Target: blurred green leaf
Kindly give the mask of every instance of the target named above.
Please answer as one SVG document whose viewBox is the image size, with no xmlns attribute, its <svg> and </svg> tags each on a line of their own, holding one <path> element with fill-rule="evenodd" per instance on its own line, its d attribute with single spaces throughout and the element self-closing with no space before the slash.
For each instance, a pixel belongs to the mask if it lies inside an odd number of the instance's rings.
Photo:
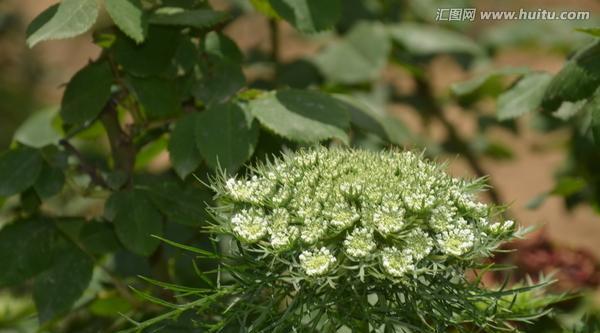
<svg viewBox="0 0 600 333">
<path fill-rule="evenodd" d="M 334 82 L 349 84 L 364 82 L 377 78 L 383 68 L 386 64 L 391 45 L 384 27 L 380 24 L 363 22 L 357 25 L 346 35 L 344 39 L 329 45 L 319 54 L 315 57 L 314 61 L 316 65 L 327 79 Z"/>
<path fill-rule="evenodd" d="M 0 261 L 2 264 L 2 269 L 0 269 L 0 286 L 12 285 L 23 282 L 28 279 L 49 268 L 53 263 L 57 248 L 59 248 L 60 244 L 64 244 L 64 240 L 57 231 L 49 219 L 29 219 L 27 220 L 18 220 L 4 227 L 0 232 Z"/>
<path fill-rule="evenodd" d="M 55 14 L 43 25 L 37 29 L 32 34 L 27 36 L 27 43 L 31 48 L 41 41 L 69 38 L 82 34 L 92 27 L 95 22 L 98 15 L 98 4 L 97 0 L 63 0 L 58 7 Z M 43 19 L 47 18 L 44 15 Z M 42 13 L 48 15 L 48 13 Z"/>
<path fill-rule="evenodd" d="M 86 250 L 95 255 L 101 255 L 106 253 L 113 252 L 121 248 L 113 228 L 109 223 L 91 221 L 84 224 L 77 238 L 78 238 L 81 243 Z"/>
<path fill-rule="evenodd" d="M 196 123 L 198 122 L 199 114 L 186 115 L 177 121 L 171 135 L 168 147 L 171 161 L 175 170 L 180 177 L 184 178 L 197 169 L 201 162 L 202 158 L 196 144 L 195 133 Z"/>
<path fill-rule="evenodd" d="M 590 126 L 594 140 L 596 145 L 600 145 L 600 87 L 582 108 L 591 114 L 591 121 Z"/>
<path fill-rule="evenodd" d="M 91 280 L 94 264 L 92 260 L 87 255 L 74 245 L 72 244 L 58 254 L 56 261 L 50 269 L 44 272 L 35 278 L 33 295 L 38 313 L 39 322 L 43 323 L 53 319 L 59 315 L 67 313 L 73 305 L 82 295 L 87 288 Z"/>
<path fill-rule="evenodd" d="M 221 33 L 214 31 L 210 31 L 212 32 L 207 33 L 203 41 L 204 50 L 209 54 L 215 57 L 228 60 L 234 63 L 239 63 L 243 60 L 243 55 L 237 46 L 234 41 L 229 38 Z"/>
<path fill-rule="evenodd" d="M 525 67 L 506 67 L 499 69 L 493 70 L 465 81 L 454 83 L 450 86 L 451 91 L 454 95 L 462 97 L 467 97 L 471 95 L 479 94 L 483 87 L 491 84 L 492 81 L 498 81 L 505 76 L 514 75 L 524 75 L 531 71 Z"/>
<path fill-rule="evenodd" d="M 42 158 L 38 150 L 25 146 L 21 146 L 14 149 L 7 151 L 0 155 L 0 196 L 8 196 L 16 194 L 25 190 L 36 182 L 42 168 Z"/>
<path fill-rule="evenodd" d="M 251 3 L 254 8 L 259 12 L 268 17 L 273 18 L 280 18 L 279 16 L 276 12 L 271 6 L 269 0 L 250 0 Z"/>
<path fill-rule="evenodd" d="M 26 36 L 29 37 L 53 18 L 57 11 L 59 7 L 60 3 L 57 3 L 47 8 L 33 19 L 28 26 L 26 30 Z"/>
<path fill-rule="evenodd" d="M 240 166 L 250 158 L 254 152 L 258 139 L 258 127 L 251 117 L 237 105 L 232 103 L 214 106 L 199 115 L 196 119 L 196 133 L 195 137 L 197 146 L 200 153 L 212 168 L 220 167 L 232 172 Z"/>
<path fill-rule="evenodd" d="M 111 94 L 112 74 L 109 63 L 102 61 L 101 62 L 91 63 L 76 73 L 67 85 L 62 100 L 60 113 L 64 122 L 72 124 L 83 124 L 94 119 L 102 110 L 109 99 Z"/>
<path fill-rule="evenodd" d="M 105 0 L 105 4 L 106 10 L 114 22 L 124 34 L 131 38 L 138 43 L 142 43 L 144 41 L 148 25 L 146 15 L 144 14 L 140 0 Z"/>
<path fill-rule="evenodd" d="M 149 22 L 153 24 L 162 25 L 188 26 L 200 29 L 209 27 L 225 21 L 228 17 L 227 13 L 216 11 L 209 9 L 203 9 L 187 10 L 183 8 L 173 7 L 163 7 L 156 10 L 149 18 Z"/>
<path fill-rule="evenodd" d="M 498 120 L 505 120 L 514 118 L 535 110 L 540 106 L 545 90 L 552 79 L 552 75 L 542 72 L 535 72 L 527 74 L 510 89 L 500 95 L 497 102 L 497 116 Z"/>
<path fill-rule="evenodd" d="M 391 37 L 411 53 L 417 55 L 430 55 L 440 53 L 464 53 L 478 56 L 484 54 L 484 50 L 474 41 L 463 34 L 442 28 L 429 25 L 410 23 L 401 23 L 388 26 L 388 30 Z"/>
<path fill-rule="evenodd" d="M 46 163 L 44 163 L 39 176 L 33 186 L 37 194 L 41 199 L 45 199 L 50 197 L 60 192 L 65 182 L 65 176 L 63 172 L 60 168 L 52 166 Z"/>
<path fill-rule="evenodd" d="M 590 97 L 600 85 L 600 40 L 597 40 L 575 54 L 565 65 L 558 74 L 554 76 L 547 89 L 542 102 L 542 107 L 548 111 L 556 110 L 564 101 L 575 102 Z"/>
<path fill-rule="evenodd" d="M 578 192 L 586 186 L 586 183 L 584 179 L 577 178 L 571 177 L 561 177 L 555 185 L 551 193 L 552 194 L 566 197 L 574 194 Z"/>
<path fill-rule="evenodd" d="M 155 77 L 142 78 L 133 76 L 129 76 L 126 81 L 131 85 L 132 91 L 142 106 L 144 111 L 148 118 L 152 119 L 169 117 L 182 113 L 181 104 L 179 92 L 175 83 L 167 79 Z"/>
<path fill-rule="evenodd" d="M 590 35 L 596 37 L 600 37 L 600 27 L 596 27 L 594 28 L 580 28 L 574 29 L 577 31 L 589 34 Z"/>
<path fill-rule="evenodd" d="M 57 108 L 49 108 L 34 113 L 23 123 L 22 123 L 14 133 L 13 140 L 34 148 L 41 148 L 47 145 L 53 144 L 57 144 L 62 136 L 61 130 L 54 125 L 58 112 Z"/>
<path fill-rule="evenodd" d="M 329 0 L 325 1 L 321 0 L 268 0 L 271 6 L 279 16 L 283 18 L 290 23 L 297 29 L 302 32 L 309 33 L 313 33 L 332 28 L 339 19 L 341 11 L 340 0 Z"/>
<path fill-rule="evenodd" d="M 176 29 L 169 27 L 150 26 L 148 30 L 148 34 L 144 43 L 137 45 L 135 41 L 123 35 L 119 35 L 113 46 L 115 60 L 122 65 L 125 71 L 134 75 L 144 77 L 157 75 L 163 73 L 168 69 L 172 62 L 182 38 L 180 32 Z"/>
<path fill-rule="evenodd" d="M 89 308 L 92 313 L 97 316 L 106 317 L 119 317 L 131 310 L 132 306 L 127 300 L 121 297 L 112 295 L 106 298 L 100 298 L 95 300 L 91 303 Z"/>
<path fill-rule="evenodd" d="M 345 106 L 332 97 L 315 91 L 290 89 L 266 93 L 249 103 L 249 108 L 253 115 L 259 120 L 261 124 L 275 133 L 293 141 L 302 142 L 317 142 L 327 139 L 336 138 L 348 144 L 349 140 L 346 130 L 349 126 L 350 118 Z"/>
<path fill-rule="evenodd" d="M 211 202 L 212 194 L 208 190 L 195 187 L 182 185 L 175 182 L 164 181 L 162 182 L 156 182 L 147 187 L 148 195 L 159 210 L 166 216 L 169 221 L 185 225 L 194 226 L 200 225 L 209 218 L 205 209 L 207 203 Z"/>
<path fill-rule="evenodd" d="M 117 236 L 126 248 L 139 255 L 148 256 L 158 247 L 160 241 L 151 235 L 162 236 L 162 218 L 160 214 L 143 191 L 139 190 L 129 190 L 113 193 L 106 203 L 105 212 L 105 216 L 113 219 Z"/>
</svg>

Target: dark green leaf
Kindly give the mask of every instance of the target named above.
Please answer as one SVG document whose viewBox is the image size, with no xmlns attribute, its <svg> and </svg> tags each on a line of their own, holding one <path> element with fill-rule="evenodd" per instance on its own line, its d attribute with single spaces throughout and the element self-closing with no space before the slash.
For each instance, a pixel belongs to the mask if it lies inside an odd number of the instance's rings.
<svg viewBox="0 0 600 333">
<path fill-rule="evenodd" d="M 222 105 L 217 105 L 202 113 L 197 117 L 196 128 L 196 142 L 200 153 L 211 167 L 215 168 L 220 167 L 232 172 L 240 166 L 250 158 L 254 152 L 258 139 L 259 130 L 252 118 L 236 104 L 230 103 Z"/>
<path fill-rule="evenodd" d="M 33 113 L 23 124 L 21 124 L 14 134 L 13 139 L 28 146 L 36 148 L 41 148 L 47 145 L 57 144 L 62 136 L 59 126 L 56 126 L 56 122 L 58 111 L 56 108 L 50 108 Z"/>
<path fill-rule="evenodd" d="M 207 71 L 202 78 L 193 89 L 193 93 L 196 98 L 200 100 L 209 107 L 215 104 L 223 103 L 227 100 L 244 86 L 246 81 L 240 65 L 224 59 L 216 59 L 213 57 L 210 63 Z"/>
<path fill-rule="evenodd" d="M 199 114 L 191 114 L 183 117 L 177 121 L 171 135 L 168 147 L 171 161 L 175 170 L 180 177 L 184 178 L 196 169 L 200 164 L 202 159 L 199 151 L 196 145 L 195 132 L 195 128 Z"/>
<path fill-rule="evenodd" d="M 600 39 L 580 51 L 569 60 L 558 74 L 556 74 L 550 83 L 545 93 L 542 103 L 543 108 L 549 111 L 556 110 L 564 101 L 575 102 L 587 98 L 592 95 L 600 84 Z"/>
<path fill-rule="evenodd" d="M 142 106 L 148 118 L 152 119 L 159 118 L 163 118 L 179 114 L 181 111 L 181 106 L 179 92 L 175 83 L 168 80 L 156 77 L 146 78 L 142 78 L 131 76 L 126 79 L 130 83 L 133 92 Z"/>
<path fill-rule="evenodd" d="M 0 269 L 0 286 L 11 285 L 24 282 L 26 280 L 49 268 L 52 264 L 56 253 L 56 249 L 63 245 L 65 241 L 57 231 L 50 220 L 44 219 L 30 219 L 24 220 L 16 221 L 4 227 L 0 232 L 0 261 L 2 264 L 2 269 Z"/>
<path fill-rule="evenodd" d="M 187 26 L 197 28 L 199 29 L 211 27 L 226 20 L 228 17 L 227 13 L 216 11 L 209 9 L 203 9 L 187 10 L 183 8 L 173 7 L 163 7 L 156 10 L 149 18 L 150 23 L 160 25 L 164 25 Z"/>
<path fill-rule="evenodd" d="M 116 61 L 123 66 L 126 71 L 134 75 L 144 77 L 156 75 L 160 74 L 166 71 L 171 64 L 175 55 L 181 40 L 181 33 L 176 29 L 165 27 L 150 26 L 148 30 L 148 35 L 144 43 L 137 45 L 135 41 L 122 35 L 119 35 L 113 46 Z"/>
<path fill-rule="evenodd" d="M 37 194 L 41 199 L 45 199 L 50 197 L 60 192 L 65 182 L 65 177 L 63 171 L 59 168 L 51 166 L 45 162 L 41 171 L 34 185 L 34 189 Z"/>
<path fill-rule="evenodd" d="M 140 43 L 144 41 L 147 30 L 147 24 L 148 26 L 146 15 L 144 14 L 140 0 L 105 0 L 105 6 L 108 13 L 114 22 L 124 34 L 131 38 L 138 43 Z"/>
<path fill-rule="evenodd" d="M 112 217 L 117 236 L 126 248 L 139 255 L 148 256 L 158 247 L 159 241 L 150 235 L 162 235 L 162 217 L 146 195 L 141 190 L 129 190 L 115 193 L 110 197 L 106 207 L 105 216 Z"/>
<path fill-rule="evenodd" d="M 0 196 L 9 196 L 23 191 L 35 183 L 42 168 L 42 158 L 39 151 L 25 146 L 22 146 L 3 153 L 0 157 Z"/>
<path fill-rule="evenodd" d="M 354 27 L 344 39 L 328 46 L 314 59 L 317 66 L 327 79 L 336 82 L 351 84 L 363 82 L 377 78 L 386 63 L 390 49 L 390 44 L 388 36 L 383 26 L 373 23 L 360 23 Z"/>
<path fill-rule="evenodd" d="M 98 4 L 97 0 L 63 0 L 56 11 L 55 15 L 42 26 L 35 30 L 27 39 L 27 44 L 31 47 L 42 41 L 48 40 L 70 38 L 82 34 L 92 27 L 95 22 L 98 15 Z M 46 19 L 45 15 L 42 19 Z"/>
<path fill-rule="evenodd" d="M 74 245 L 72 244 L 58 254 L 56 261 L 51 268 L 38 276 L 35 280 L 33 295 L 38 313 L 39 322 L 43 323 L 53 319 L 59 315 L 65 314 L 82 295 L 89 285 L 92 275 L 94 266 L 93 262 L 87 255 Z"/>
<path fill-rule="evenodd" d="M 84 248 L 92 254 L 99 255 L 115 251 L 119 249 L 120 245 L 112 227 L 109 223 L 97 222 L 89 222 L 85 223 L 79 234 L 78 239 L 82 243 Z"/>
<path fill-rule="evenodd" d="M 583 107 L 585 111 L 591 115 L 591 131 L 596 145 L 600 146 L 600 87 L 595 93 L 587 102 Z"/>
<path fill-rule="evenodd" d="M 463 53 L 475 55 L 481 55 L 485 52 L 477 43 L 462 34 L 436 26 L 411 23 L 401 23 L 389 26 L 389 32 L 391 37 L 397 42 L 403 46 L 411 53 L 418 55 L 430 55 L 440 53 Z"/>
<path fill-rule="evenodd" d="M 322 31 L 333 27 L 340 17 L 341 7 L 339 0 L 329 0 L 325 1 L 321 0 L 268 0 L 271 6 L 277 14 L 293 25 L 297 29 L 306 33 L 312 33 Z"/>
<path fill-rule="evenodd" d="M 228 60 L 235 63 L 241 63 L 243 56 L 241 52 L 233 40 L 222 34 L 214 31 L 212 31 L 205 35 L 204 42 L 204 48 L 207 53 L 215 57 Z"/>
<path fill-rule="evenodd" d="M 56 13 L 58 9 L 60 3 L 57 3 L 47 8 L 32 20 L 28 26 L 26 30 L 26 36 L 29 37 L 53 18 Z"/>
<path fill-rule="evenodd" d="M 147 190 L 148 195 L 157 208 L 166 216 L 169 221 L 185 225 L 198 226 L 208 219 L 209 217 L 205 210 L 207 203 L 211 202 L 212 195 L 206 189 L 202 189 L 192 186 L 184 186 L 174 182 L 165 181 L 152 184 Z"/>
<path fill-rule="evenodd" d="M 109 99 L 111 94 L 112 74 L 109 64 L 106 62 L 99 62 L 89 64 L 74 75 L 67 85 L 65 92 L 62 99 L 60 114 L 66 123 L 77 124 L 81 124 L 93 120 L 102 110 Z"/>
<path fill-rule="evenodd" d="M 575 194 L 580 191 L 586 186 L 586 182 L 584 179 L 571 177 L 561 177 L 555 185 L 555 186 L 551 192 L 553 194 L 566 197 Z"/>
<path fill-rule="evenodd" d="M 336 138 L 347 143 L 349 139 L 345 130 L 349 127 L 350 119 L 346 107 L 334 98 L 319 92 L 314 91 L 289 89 L 265 94 L 249 103 L 249 108 L 253 114 L 265 127 L 282 136 L 291 140 L 301 142 L 317 142 L 327 139 Z"/>
<path fill-rule="evenodd" d="M 514 118 L 533 111 L 539 107 L 546 88 L 552 79 L 550 74 L 539 72 L 536 72 L 525 75 L 522 79 L 518 81 L 514 87 L 500 95 L 497 104 L 497 116 L 498 120 L 505 120 Z"/>
</svg>

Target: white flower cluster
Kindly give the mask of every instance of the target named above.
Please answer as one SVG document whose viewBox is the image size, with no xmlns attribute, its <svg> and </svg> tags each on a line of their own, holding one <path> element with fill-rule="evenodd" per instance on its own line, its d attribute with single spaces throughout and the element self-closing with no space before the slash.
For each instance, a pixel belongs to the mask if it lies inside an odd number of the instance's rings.
<svg viewBox="0 0 600 333">
<path fill-rule="evenodd" d="M 221 200 L 228 202 L 226 229 L 248 246 L 256 244 L 272 255 L 299 257 L 300 267 L 308 276 L 322 276 L 331 271 L 338 262 L 350 261 L 370 267 L 380 267 L 380 271 L 392 279 L 399 278 L 428 264 L 429 254 L 458 258 L 475 249 L 487 235 L 511 230 L 513 221 L 491 223 L 492 217 L 488 206 L 475 200 L 475 192 L 484 188 L 480 181 L 468 181 L 450 177 L 437 164 L 428 162 L 411 152 L 376 152 L 318 148 L 285 155 L 282 159 L 256 167 L 251 179 L 228 179 L 216 188 Z"/>
</svg>

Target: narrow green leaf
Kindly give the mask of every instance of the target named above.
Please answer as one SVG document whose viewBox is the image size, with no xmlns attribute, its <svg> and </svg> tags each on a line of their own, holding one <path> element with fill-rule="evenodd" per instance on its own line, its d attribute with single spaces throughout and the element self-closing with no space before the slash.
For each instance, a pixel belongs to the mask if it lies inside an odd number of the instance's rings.
<svg viewBox="0 0 600 333">
<path fill-rule="evenodd" d="M 238 105 L 231 103 L 221 105 L 217 105 L 202 113 L 197 117 L 196 126 L 196 143 L 200 153 L 211 167 L 216 168 L 219 166 L 229 171 L 233 172 L 251 157 L 254 152 L 258 139 L 258 128 L 253 120 Z"/>
<path fill-rule="evenodd" d="M 0 269 L 0 286 L 12 285 L 23 282 L 28 279 L 49 268 L 53 263 L 56 251 L 65 241 L 60 235 L 49 220 L 45 219 L 31 219 L 16 221 L 6 226 L 0 230 L 0 261 L 2 264 L 2 269 Z"/>
<path fill-rule="evenodd" d="M 191 114 L 183 117 L 177 121 L 171 135 L 169 142 L 168 149 L 171 161 L 176 172 L 182 179 L 186 177 L 191 173 L 198 168 L 202 160 L 200 153 L 196 145 L 195 130 L 198 114 Z"/>
<path fill-rule="evenodd" d="M 138 43 L 142 43 L 144 41 L 147 30 L 148 22 L 145 14 L 144 14 L 140 0 L 105 0 L 105 6 L 108 13 L 114 22 L 124 34 L 131 38 Z"/>
<path fill-rule="evenodd" d="M 53 319 L 60 315 L 67 313 L 87 288 L 91 280 L 94 264 L 92 260 L 75 245 L 72 244 L 63 251 L 61 251 L 52 267 L 35 278 L 33 295 L 38 313 L 39 322 L 43 323 Z"/>
<path fill-rule="evenodd" d="M 142 106 L 148 118 L 152 119 L 169 117 L 181 113 L 181 108 L 179 92 L 175 83 L 169 80 L 157 77 L 145 78 L 131 76 L 126 79 L 130 83 L 133 92 Z"/>
<path fill-rule="evenodd" d="M 374 23 L 359 23 L 340 41 L 327 46 L 322 53 L 318 54 L 314 60 L 316 65 L 326 78 L 331 81 L 349 84 L 359 83 L 377 78 L 383 68 L 386 64 L 391 46 L 388 36 L 382 25 Z"/>
<path fill-rule="evenodd" d="M 497 107 L 497 116 L 498 120 L 505 120 L 514 118 L 535 110 L 540 106 L 546 88 L 552 79 L 551 74 L 539 72 L 535 72 L 527 75 L 517 82 L 515 86 L 499 96 Z"/>
<path fill-rule="evenodd" d="M 26 36 L 29 37 L 53 18 L 57 11 L 60 4 L 61 3 L 57 3 L 47 8 L 33 19 L 28 26 L 26 30 Z"/>
<path fill-rule="evenodd" d="M 565 101 L 572 102 L 576 102 L 589 97 L 595 92 L 600 83 L 600 39 L 594 42 L 578 52 L 568 61 L 558 74 L 555 75 L 548 87 L 544 96 L 542 104 L 543 108 L 548 111 L 555 111 Z"/>
<path fill-rule="evenodd" d="M 265 94 L 249 102 L 249 108 L 253 115 L 259 120 L 261 124 L 275 133 L 294 141 L 303 142 L 316 142 L 328 139 L 335 138 L 347 143 L 349 139 L 346 130 L 349 126 L 350 118 L 346 109 L 341 103 L 332 97 L 315 91 L 289 89 Z"/>
<path fill-rule="evenodd" d="M 65 92 L 62 99 L 60 113 L 65 123 L 73 124 L 83 124 L 96 118 L 102 110 L 109 99 L 111 94 L 112 74 L 109 64 L 103 61 L 102 62 L 90 63 L 74 75 L 67 85 Z"/>
<path fill-rule="evenodd" d="M 114 224 L 117 236 L 126 248 L 139 255 L 148 256 L 156 249 L 159 244 L 158 240 L 150 236 L 153 235 L 162 235 L 162 219 L 160 214 L 143 191 L 137 190 L 115 192 L 109 199 L 111 208 L 105 208 L 112 210 Z"/>
<path fill-rule="evenodd" d="M 268 0 L 271 6 L 277 14 L 293 25 L 297 29 L 302 32 L 309 33 L 313 33 L 332 28 L 339 19 L 341 15 L 341 4 L 339 0 L 329 0 L 325 1 L 321 0 Z"/>
<path fill-rule="evenodd" d="M 391 37 L 397 42 L 403 46 L 411 53 L 418 55 L 429 55 L 441 53 L 462 53 L 474 55 L 482 55 L 485 51 L 474 41 L 462 34 L 436 26 L 411 23 L 401 23 L 389 26 L 388 30 Z"/>
<path fill-rule="evenodd" d="M 187 26 L 197 28 L 199 29 L 211 27 L 226 20 L 228 17 L 227 13 L 216 11 L 209 9 L 203 9 L 187 10 L 183 8 L 173 7 L 163 7 L 156 10 L 149 18 L 150 23 L 160 25 L 164 25 Z"/>
<path fill-rule="evenodd" d="M 45 162 L 37 180 L 34 184 L 34 188 L 36 193 L 41 199 L 45 199 L 53 196 L 61 191 L 65 182 L 65 176 L 63 172 L 60 168 L 51 166 Z"/>
<path fill-rule="evenodd" d="M 98 4 L 97 0 L 62 0 L 53 17 L 42 26 L 27 37 L 27 44 L 31 47 L 42 41 L 57 39 L 61 39 L 74 37 L 83 33 L 90 29 L 95 22 L 98 15 Z M 42 17 L 44 19 L 48 16 Z M 44 15 L 50 15 L 47 13 Z"/>
<path fill-rule="evenodd" d="M 115 59 L 118 63 L 122 65 L 125 71 L 136 76 L 145 77 L 158 75 L 165 72 L 172 63 L 180 43 L 182 39 L 179 30 L 168 27 L 149 26 L 148 33 L 145 42 L 139 45 L 133 40 L 123 35 L 118 35 L 116 40 L 113 46 Z"/>
<path fill-rule="evenodd" d="M 42 157 L 37 150 L 26 146 L 22 146 L 3 153 L 0 157 L 0 196 L 10 196 L 22 192 L 35 183 L 42 168 Z"/>
</svg>

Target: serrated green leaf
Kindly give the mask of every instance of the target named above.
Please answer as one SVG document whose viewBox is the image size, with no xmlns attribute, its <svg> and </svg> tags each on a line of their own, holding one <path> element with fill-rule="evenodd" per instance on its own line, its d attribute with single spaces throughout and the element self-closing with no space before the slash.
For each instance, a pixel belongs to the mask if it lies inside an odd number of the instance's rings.
<svg viewBox="0 0 600 333">
<path fill-rule="evenodd" d="M 45 109 L 34 113 L 22 124 L 19 127 L 14 133 L 13 140 L 34 148 L 41 148 L 48 145 L 57 144 L 62 136 L 59 126 L 56 126 L 57 122 L 58 109 L 53 107 L 54 108 Z"/>
<path fill-rule="evenodd" d="M 243 87 L 245 86 L 246 80 L 240 65 L 232 62 L 226 59 L 217 59 L 212 56 L 208 68 L 201 80 L 193 88 L 192 92 L 195 98 L 200 100 L 209 107 L 213 105 L 225 102 Z"/>
<path fill-rule="evenodd" d="M 56 251 L 65 241 L 60 235 L 49 220 L 45 219 L 29 219 L 27 220 L 18 220 L 6 226 L 0 230 L 0 261 L 2 264 L 2 269 L 0 269 L 0 286 L 12 285 L 23 282 L 28 279 L 49 268 L 53 263 Z"/>
<path fill-rule="evenodd" d="M 181 106 L 179 92 L 175 83 L 165 79 L 156 77 L 142 78 L 131 76 L 127 78 L 137 99 L 143 107 L 143 109 L 148 118 L 152 119 L 169 117 L 181 113 Z"/>
<path fill-rule="evenodd" d="M 30 35 L 27 37 L 27 44 L 31 47 L 42 41 L 57 39 L 61 39 L 74 37 L 83 33 L 90 29 L 95 22 L 98 15 L 98 4 L 97 0 L 63 0 L 60 4 L 52 18 Z M 49 14 L 45 13 L 44 20 Z"/>
<path fill-rule="evenodd" d="M 114 22 L 124 34 L 131 38 L 138 43 L 142 43 L 144 41 L 148 25 L 147 18 L 142 8 L 141 2 L 138 0 L 105 0 L 105 6 L 108 13 Z"/>
<path fill-rule="evenodd" d="M 162 218 L 160 214 L 143 191 L 137 190 L 128 190 L 130 191 L 115 192 L 109 199 L 105 208 L 105 216 L 112 217 L 116 233 L 119 239 L 127 249 L 139 255 L 148 256 L 158 247 L 159 241 L 151 235 L 162 235 Z"/>
<path fill-rule="evenodd" d="M 525 67 L 506 67 L 504 68 L 496 69 L 477 76 L 468 80 L 452 84 L 450 88 L 452 93 L 457 96 L 466 97 L 473 94 L 477 94 L 481 89 L 492 81 L 498 80 L 505 76 L 514 75 L 524 75 L 531 71 Z"/>
<path fill-rule="evenodd" d="M 173 182 L 166 181 L 151 184 L 146 190 L 148 195 L 157 208 L 166 216 L 169 221 L 185 225 L 194 226 L 198 226 L 210 218 L 206 211 L 207 203 L 211 203 L 212 195 L 207 190 L 198 188 L 193 186 L 187 186 Z"/>
<path fill-rule="evenodd" d="M 551 74 L 539 72 L 535 72 L 526 75 L 520 80 L 509 90 L 499 96 L 497 104 L 497 116 L 498 120 L 506 120 L 514 118 L 535 110 L 540 106 L 546 88 L 552 79 Z"/>
<path fill-rule="evenodd" d="M 201 29 L 210 27 L 222 22 L 228 18 L 228 14 L 225 12 L 216 11 L 209 9 L 200 9 L 188 10 L 183 8 L 173 7 L 162 7 L 153 12 L 149 19 L 149 23 L 161 25 L 187 26 Z"/>
<path fill-rule="evenodd" d="M 325 1 L 321 0 L 268 0 L 271 6 L 279 16 L 283 18 L 290 23 L 297 29 L 302 32 L 309 33 L 313 33 L 332 28 L 339 19 L 341 15 L 341 5 L 339 0 L 329 0 Z"/>
<path fill-rule="evenodd" d="M 44 323 L 68 312 L 76 301 L 80 298 L 90 283 L 93 271 L 94 265 L 93 261 L 87 255 L 74 245 L 72 243 L 57 255 L 56 261 L 49 270 L 44 272 L 35 278 L 33 295 L 37 310 L 40 323 Z"/>
<path fill-rule="evenodd" d="M 35 183 L 42 168 L 42 157 L 37 150 L 26 146 L 22 146 L 5 152 L 0 156 L 0 196 L 8 196 L 16 194 L 25 190 Z"/>
<path fill-rule="evenodd" d="M 231 39 L 224 35 L 215 31 L 210 31 L 205 37 L 203 42 L 204 50 L 209 54 L 215 57 L 228 60 L 234 63 L 241 63 L 243 57 L 242 53 L 237 46 Z"/>
<path fill-rule="evenodd" d="M 206 161 L 208 165 L 214 168 L 220 167 L 229 171 L 233 172 L 251 157 L 257 144 L 259 132 L 255 122 L 238 105 L 231 103 L 217 105 L 202 113 L 197 117 L 196 128 L 196 143 L 199 151 Z"/>
<path fill-rule="evenodd" d="M 280 91 L 267 93 L 249 103 L 249 109 L 261 124 L 275 133 L 294 141 L 301 142 L 316 142 L 328 139 L 335 138 L 347 143 L 349 139 L 345 130 L 349 127 L 350 118 L 346 109 L 341 103 L 332 97 L 315 91 L 289 89 Z"/>
<path fill-rule="evenodd" d="M 158 75 L 165 72 L 172 63 L 180 43 L 182 39 L 179 31 L 170 27 L 164 27 L 150 26 L 148 30 L 148 34 L 144 43 L 138 45 L 135 41 L 123 35 L 119 34 L 113 46 L 115 59 L 118 63 L 122 65 L 125 71 L 136 76 L 145 77 Z"/>
<path fill-rule="evenodd" d="M 543 108 L 548 111 L 555 111 L 564 101 L 575 102 L 590 97 L 600 85 L 600 40 L 597 40 L 575 54 L 565 65 L 558 74 L 555 75 L 546 90 L 542 103 Z"/>
<path fill-rule="evenodd" d="M 397 42 L 403 46 L 411 53 L 417 55 L 429 55 L 441 53 L 462 53 L 474 55 L 481 55 L 485 52 L 477 43 L 462 34 L 439 27 L 429 25 L 410 23 L 399 23 L 401 24 L 390 25 L 388 29 L 390 36 Z"/>
<path fill-rule="evenodd" d="M 41 199 L 45 199 L 50 197 L 60 192 L 65 182 L 65 178 L 64 174 L 62 170 L 56 167 L 51 166 L 45 162 L 36 182 L 33 185 L 36 193 Z"/>
<path fill-rule="evenodd" d="M 195 134 L 195 127 L 199 114 L 191 114 L 183 117 L 177 121 L 171 135 L 169 142 L 168 149 L 171 161 L 175 170 L 180 177 L 184 178 L 197 169 L 201 162 L 202 158 L 196 145 Z"/>
<path fill-rule="evenodd" d="M 377 78 L 383 68 L 386 64 L 391 45 L 385 29 L 380 24 L 372 23 L 359 23 L 347 34 L 343 40 L 332 44 L 326 47 L 323 52 L 317 55 L 314 60 L 316 65 L 328 80 L 341 83 L 350 84 L 360 83 Z"/>
<path fill-rule="evenodd" d="M 102 62 L 90 63 L 74 75 L 67 85 L 62 100 L 60 113 L 64 122 L 72 124 L 83 124 L 96 118 L 100 113 L 109 99 L 111 94 L 112 74 L 109 64 L 103 61 Z"/>
</svg>

